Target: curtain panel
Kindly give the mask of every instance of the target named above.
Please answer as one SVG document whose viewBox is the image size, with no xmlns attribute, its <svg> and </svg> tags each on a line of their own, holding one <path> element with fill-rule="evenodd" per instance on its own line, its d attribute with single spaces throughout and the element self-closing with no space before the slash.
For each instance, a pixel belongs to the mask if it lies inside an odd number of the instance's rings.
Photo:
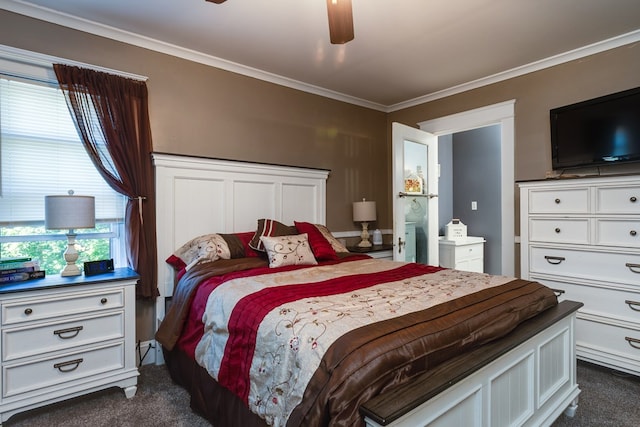
<svg viewBox="0 0 640 427">
<path fill-rule="evenodd" d="M 129 267 L 137 271 L 140 276 L 136 293 L 138 298 L 152 299 L 159 295 L 157 288 L 157 256 L 154 176 L 151 154 L 153 150 L 148 109 L 148 94 L 145 82 L 84 68 L 59 64 L 54 64 L 54 70 L 81 139 L 92 161 L 102 176 L 111 187 L 128 198 L 125 215 L 125 235 Z"/>
</svg>

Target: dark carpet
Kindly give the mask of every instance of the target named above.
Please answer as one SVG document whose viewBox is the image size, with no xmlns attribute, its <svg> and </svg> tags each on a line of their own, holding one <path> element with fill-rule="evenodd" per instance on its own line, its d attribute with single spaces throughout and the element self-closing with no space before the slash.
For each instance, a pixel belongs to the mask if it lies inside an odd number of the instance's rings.
<svg viewBox="0 0 640 427">
<path fill-rule="evenodd" d="M 208 426 L 207 422 L 189 409 L 189 397 L 183 389 L 172 382 L 164 366 L 146 365 L 141 368 L 137 393 L 133 399 L 128 400 L 120 389 L 111 389 L 15 415 L 5 423 L 5 427 L 32 426 L 94 426 L 187 426 L 191 427 Z M 632 427 L 639 425 L 640 415 L 640 377 L 623 374 L 590 364 L 579 362 L 577 373 L 578 381 L 582 391 L 576 416 L 572 419 L 563 415 L 554 423 L 552 427 L 587 427 L 592 426 Z"/>
</svg>

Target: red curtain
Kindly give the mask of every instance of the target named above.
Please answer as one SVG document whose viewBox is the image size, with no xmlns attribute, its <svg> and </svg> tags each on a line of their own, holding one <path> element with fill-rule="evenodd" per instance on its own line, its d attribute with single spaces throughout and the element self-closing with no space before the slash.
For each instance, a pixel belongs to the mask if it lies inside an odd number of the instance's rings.
<svg viewBox="0 0 640 427">
<path fill-rule="evenodd" d="M 148 109 L 148 94 L 145 82 L 93 70 L 59 64 L 54 64 L 54 70 L 85 148 L 101 175 L 114 190 L 128 197 L 125 215 L 126 242 L 128 263 L 140 276 L 136 293 L 138 298 L 154 298 L 159 294 L 157 288 L 157 253 L 154 177 L 152 161 L 152 143 Z"/>
</svg>

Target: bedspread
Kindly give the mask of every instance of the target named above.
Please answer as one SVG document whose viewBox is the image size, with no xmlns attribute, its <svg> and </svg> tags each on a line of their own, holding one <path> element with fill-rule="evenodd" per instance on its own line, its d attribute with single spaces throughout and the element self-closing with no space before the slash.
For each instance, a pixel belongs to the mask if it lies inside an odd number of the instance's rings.
<svg viewBox="0 0 640 427">
<path fill-rule="evenodd" d="M 556 298 L 551 290 L 537 283 L 507 277 L 457 271 L 422 265 L 370 259 L 354 259 L 328 265 L 272 271 L 260 268 L 258 275 L 235 274 L 210 286 L 202 319 L 202 337 L 194 350 L 196 359 L 220 384 L 233 392 L 270 425 L 328 425 L 331 419 L 339 419 L 343 425 L 362 425 L 358 410 L 359 405 L 380 392 L 403 383 L 454 355 L 502 336 L 522 322 L 556 303 Z"/>
</svg>

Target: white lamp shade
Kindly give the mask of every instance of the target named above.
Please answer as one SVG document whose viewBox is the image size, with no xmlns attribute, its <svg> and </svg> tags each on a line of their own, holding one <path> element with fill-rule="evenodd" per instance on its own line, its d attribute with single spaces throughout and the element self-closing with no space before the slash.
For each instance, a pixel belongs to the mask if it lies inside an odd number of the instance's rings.
<svg viewBox="0 0 640 427">
<path fill-rule="evenodd" d="M 67 229 L 90 228 L 95 227 L 95 198 L 91 196 L 63 195 L 57 195 L 53 196 L 45 196 L 45 229 Z"/>
<path fill-rule="evenodd" d="M 367 201 L 364 199 L 360 202 L 353 202 L 353 222 L 368 222 L 376 220 L 376 201 Z"/>
</svg>

